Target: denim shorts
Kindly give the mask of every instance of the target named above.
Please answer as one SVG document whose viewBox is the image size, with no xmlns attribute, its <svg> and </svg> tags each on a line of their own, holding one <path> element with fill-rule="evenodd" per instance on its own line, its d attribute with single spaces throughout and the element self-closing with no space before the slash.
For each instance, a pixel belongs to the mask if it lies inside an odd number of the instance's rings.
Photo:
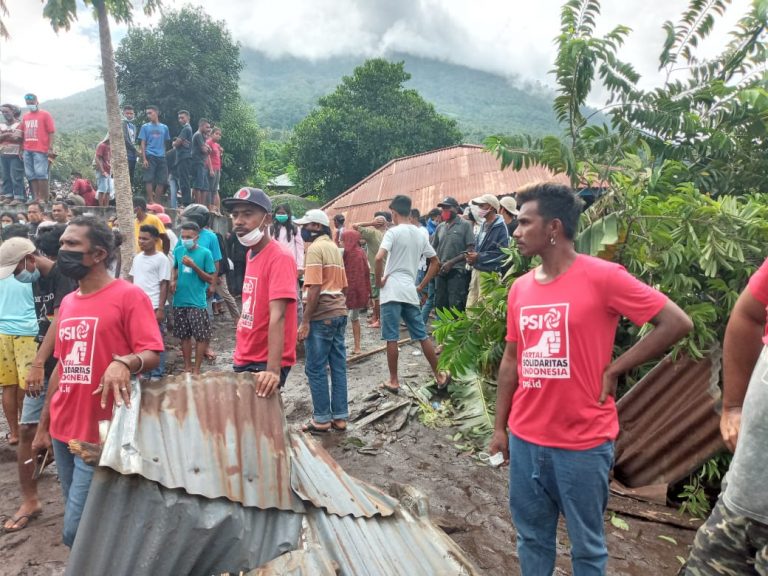
<svg viewBox="0 0 768 576">
<path fill-rule="evenodd" d="M 193 171 L 193 177 L 192 188 L 204 191 L 208 191 L 209 187 L 209 172 L 204 163 L 192 163 Z"/>
<path fill-rule="evenodd" d="M 47 154 L 42 152 L 24 151 L 23 157 L 24 161 L 25 174 L 28 180 L 48 180 L 49 163 Z"/>
<path fill-rule="evenodd" d="M 397 302 L 388 302 L 381 305 L 381 318 L 382 340 L 389 342 L 399 340 L 400 332 L 400 324 L 401 320 L 405 323 L 411 339 L 418 341 L 424 341 L 428 337 L 420 308 L 412 304 Z"/>
<path fill-rule="evenodd" d="M 110 197 L 114 197 L 114 185 L 113 178 L 108 176 L 104 176 L 97 172 L 97 193 L 107 193 Z"/>
<path fill-rule="evenodd" d="M 37 397 L 24 396 L 22 411 L 19 423 L 23 425 L 38 424 L 40 420 L 40 418 L 45 401 L 48 385 L 48 378 L 44 379 L 42 393 Z"/>
</svg>

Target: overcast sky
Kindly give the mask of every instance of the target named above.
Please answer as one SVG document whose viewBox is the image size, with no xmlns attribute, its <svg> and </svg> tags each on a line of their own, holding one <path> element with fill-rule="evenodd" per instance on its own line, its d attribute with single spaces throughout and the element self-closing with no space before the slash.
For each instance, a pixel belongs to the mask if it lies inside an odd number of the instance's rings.
<svg viewBox="0 0 768 576">
<path fill-rule="evenodd" d="M 552 84 L 549 74 L 555 54 L 553 39 L 559 31 L 560 0 L 279 0 L 221 0 L 205 3 L 205 8 L 214 18 L 226 21 L 235 38 L 243 44 L 273 56 L 291 55 L 313 60 L 339 55 L 373 56 L 393 51 L 435 58 L 484 70 Z M 24 92 L 36 92 L 41 100 L 63 97 L 99 84 L 99 47 L 96 23 L 78 0 L 82 15 L 71 31 L 55 34 L 43 19 L 40 0 L 6 0 L 11 15 L 4 20 L 12 35 L 11 41 L 0 41 L 0 101 L 20 103 Z M 621 55 L 640 70 L 645 87 L 658 83 L 657 59 L 664 36 L 660 26 L 666 19 L 676 19 L 688 4 L 688 0 L 603 0 L 603 13 L 597 26 L 602 32 L 620 23 L 634 29 Z M 736 0 L 703 48 L 705 56 L 720 52 L 735 21 L 748 10 L 749 0 Z M 186 4 L 201 4 L 184 0 L 163 0 L 166 8 L 178 8 Z M 113 42 L 117 45 L 126 28 L 113 26 Z M 149 24 L 157 20 L 140 17 L 136 23 Z"/>
</svg>

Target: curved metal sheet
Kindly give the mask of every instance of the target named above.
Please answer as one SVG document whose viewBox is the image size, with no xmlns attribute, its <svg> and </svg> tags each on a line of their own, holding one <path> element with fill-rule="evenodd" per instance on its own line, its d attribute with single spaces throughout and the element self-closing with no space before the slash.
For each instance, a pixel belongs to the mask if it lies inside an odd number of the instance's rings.
<svg viewBox="0 0 768 576">
<path fill-rule="evenodd" d="M 249 507 L 272 508 L 302 512 L 305 507 L 291 489 L 290 452 L 280 397 L 277 393 L 268 398 L 256 397 L 252 373 L 208 372 L 201 376 L 181 375 L 141 386 L 141 391 L 134 385 L 132 409 L 122 407 L 116 410 L 103 449 L 100 465 L 109 467 L 123 474 L 138 474 L 169 488 L 181 488 L 188 493 L 213 498 L 222 497 Z"/>
<path fill-rule="evenodd" d="M 376 488 L 362 481 L 348 475 L 322 446 L 304 433 L 290 433 L 292 452 L 292 470 L 291 483 L 294 490 L 302 499 L 333 514 L 341 516 L 350 515 L 356 517 L 388 516 L 393 514 L 399 502 Z"/>
</svg>

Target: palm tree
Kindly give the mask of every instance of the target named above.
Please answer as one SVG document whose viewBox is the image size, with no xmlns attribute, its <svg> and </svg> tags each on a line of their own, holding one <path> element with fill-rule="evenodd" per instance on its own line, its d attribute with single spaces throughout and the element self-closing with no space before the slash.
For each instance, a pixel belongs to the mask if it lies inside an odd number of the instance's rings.
<svg viewBox="0 0 768 576">
<path fill-rule="evenodd" d="M 109 136 L 112 146 L 113 172 L 118 223 L 122 231 L 132 239 L 133 233 L 133 205 L 126 151 L 123 145 L 122 125 L 114 62 L 114 54 L 108 17 L 110 16 L 118 23 L 132 23 L 133 3 L 129 0 L 84 0 L 84 4 L 92 6 L 98 22 L 102 65 L 102 75 L 104 82 Z M 69 30 L 73 21 L 77 19 L 77 5 L 76 1 L 44 0 L 43 16 L 49 19 L 55 31 Z M 133 240 L 126 240 L 121 249 L 123 277 L 129 272 L 135 250 Z M 143 0 L 143 13 L 150 14 L 161 7 L 161 0 Z M 9 32 L 0 18 L 0 38 L 9 38 Z M 8 12 L 5 0 L 0 0 L 0 16 L 7 16 Z"/>
</svg>

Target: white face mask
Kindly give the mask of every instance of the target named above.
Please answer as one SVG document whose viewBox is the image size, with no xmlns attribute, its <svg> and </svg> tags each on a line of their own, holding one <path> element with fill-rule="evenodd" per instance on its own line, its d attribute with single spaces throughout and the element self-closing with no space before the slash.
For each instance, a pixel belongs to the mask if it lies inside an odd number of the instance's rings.
<svg viewBox="0 0 768 576">
<path fill-rule="evenodd" d="M 490 211 L 490 209 L 483 209 L 477 208 L 475 211 L 475 215 L 480 219 L 485 219 L 485 218 L 488 214 Z"/>
<path fill-rule="evenodd" d="M 261 228 L 266 217 L 266 213 L 259 226 L 247 234 L 243 236 L 239 236 L 237 237 L 239 241 L 243 246 L 247 247 L 251 247 L 259 243 L 262 239 L 264 235 L 264 232 Z"/>
</svg>

